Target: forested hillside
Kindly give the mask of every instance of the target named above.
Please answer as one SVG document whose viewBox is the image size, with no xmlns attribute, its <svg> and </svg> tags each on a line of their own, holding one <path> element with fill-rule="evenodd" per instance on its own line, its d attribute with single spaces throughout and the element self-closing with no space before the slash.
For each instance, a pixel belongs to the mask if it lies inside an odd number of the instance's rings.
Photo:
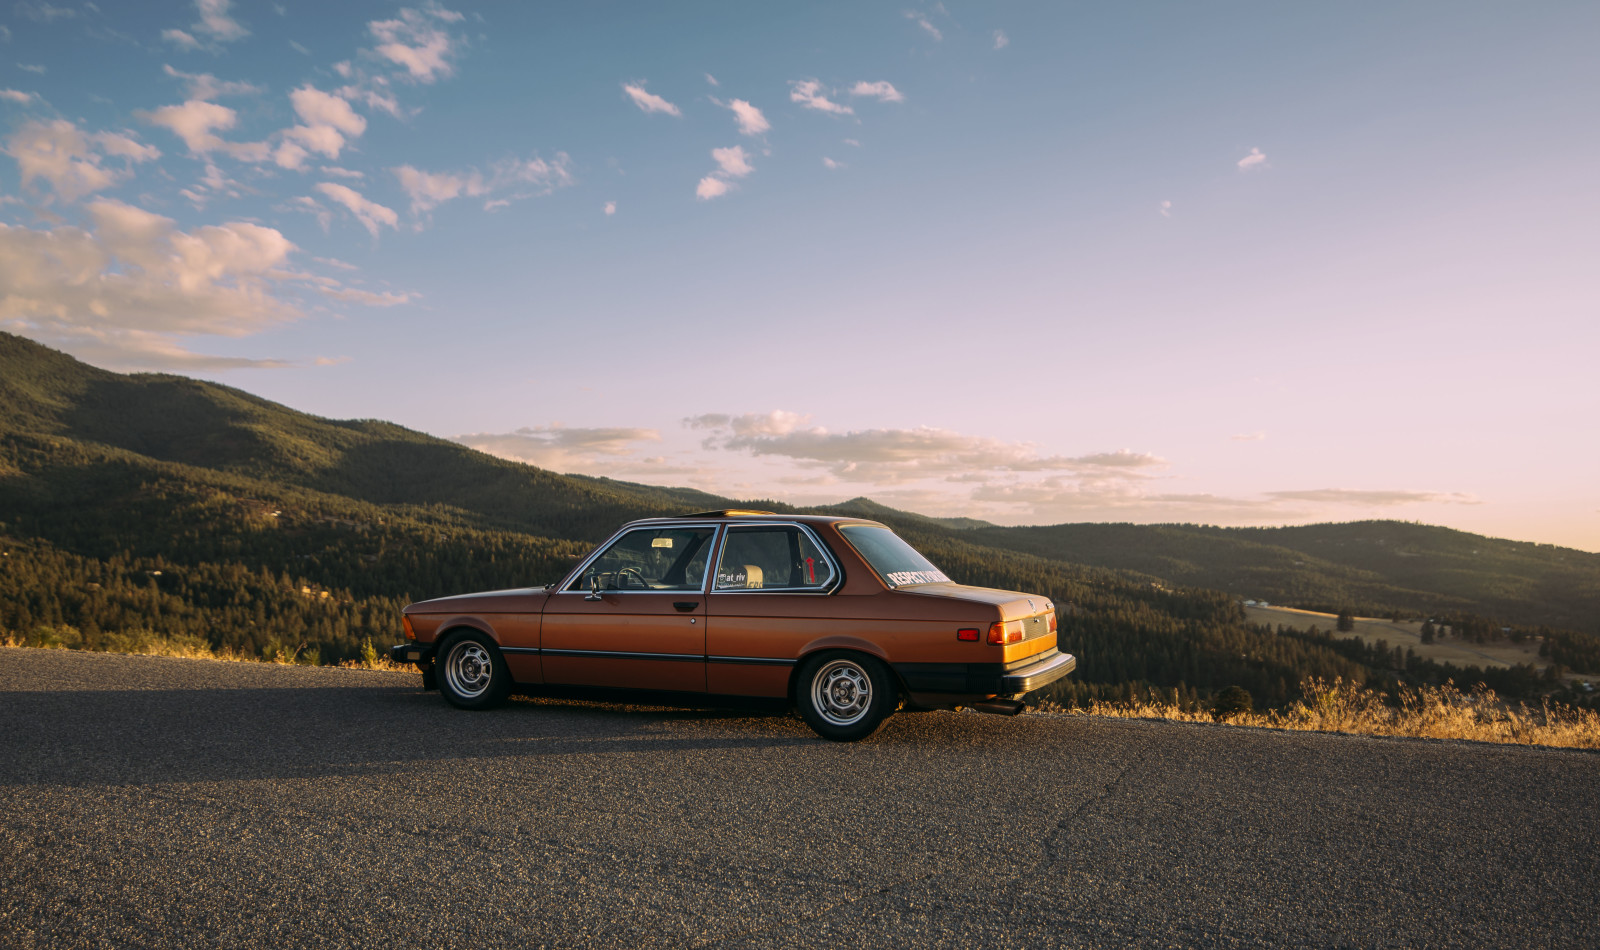
<svg viewBox="0 0 1600 950">
<path fill-rule="evenodd" d="M 556 580 L 597 541 L 628 519 L 726 506 L 730 501 L 699 492 L 560 475 L 501 460 L 385 422 L 323 420 L 224 386 L 173 376 L 106 373 L 13 335 L 0 333 L 0 640 L 126 650 L 161 639 L 250 656 L 329 662 L 358 656 L 367 642 L 382 646 L 397 636 L 398 608 L 408 601 L 462 591 L 537 585 Z M 1296 558 L 1314 565 L 1326 596 L 1370 589 L 1411 610 L 1440 594 L 1387 587 L 1349 564 L 1356 540 L 1312 559 L 1292 546 L 1321 544 L 1315 534 L 1257 537 L 1219 529 L 1146 529 L 1131 535 L 1118 525 L 1008 530 L 965 519 L 930 519 L 858 499 L 835 509 L 892 523 L 958 581 L 1044 593 L 1061 605 L 1061 645 L 1081 657 L 1079 672 L 1062 688 L 1061 699 L 1120 698 L 1152 686 L 1190 702 L 1230 685 L 1243 685 L 1264 705 L 1291 700 L 1307 675 L 1391 684 L 1398 675 L 1433 681 L 1485 675 L 1362 655 L 1314 637 L 1286 636 L 1246 623 L 1232 582 L 1223 583 L 1211 562 L 1224 550 L 1264 585 Z M 1565 633 L 1572 656 L 1590 655 L 1592 637 Z"/>
<path fill-rule="evenodd" d="M 1547 624 L 1600 633 L 1600 555 L 1555 546 L 1493 539 L 1445 528 L 1390 520 L 1275 528 L 1224 528 L 1187 525 L 1076 524 L 1041 527 L 981 527 L 964 534 L 975 542 L 1061 560 L 1138 571 L 1178 584 L 1220 589 L 1240 597 L 1331 612 L 1346 608 L 1367 616 L 1470 613 L 1514 623 Z"/>
</svg>

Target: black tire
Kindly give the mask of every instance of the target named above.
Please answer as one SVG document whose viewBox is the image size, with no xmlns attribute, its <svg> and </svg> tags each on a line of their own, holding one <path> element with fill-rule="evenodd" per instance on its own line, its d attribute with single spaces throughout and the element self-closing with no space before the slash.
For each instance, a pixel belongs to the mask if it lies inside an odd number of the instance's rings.
<svg viewBox="0 0 1600 950">
<path fill-rule="evenodd" d="M 510 693 L 512 685 L 509 671 L 494 641 L 488 635 L 466 629 L 449 636 L 440 648 L 434 673 L 439 690 L 446 700 L 458 708 L 472 710 L 490 709 L 503 703 Z"/>
<path fill-rule="evenodd" d="M 861 740 L 873 734 L 897 707 L 897 684 L 888 669 L 873 657 L 849 651 L 826 651 L 807 659 L 801 666 L 795 687 L 795 702 L 802 717 L 819 736 L 832 741 L 844 742 Z"/>
</svg>

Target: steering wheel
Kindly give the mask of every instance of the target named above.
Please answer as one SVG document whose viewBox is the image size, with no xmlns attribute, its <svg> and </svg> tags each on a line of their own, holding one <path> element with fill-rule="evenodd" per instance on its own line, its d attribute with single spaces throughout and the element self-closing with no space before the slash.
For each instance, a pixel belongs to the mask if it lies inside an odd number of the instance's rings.
<svg viewBox="0 0 1600 950">
<path fill-rule="evenodd" d="M 636 583 L 636 587 L 646 589 L 650 586 L 641 573 L 637 568 L 629 567 L 619 569 L 618 574 L 619 582 L 624 582 L 630 580 Z M 619 587 L 626 584 L 619 583 Z"/>
</svg>

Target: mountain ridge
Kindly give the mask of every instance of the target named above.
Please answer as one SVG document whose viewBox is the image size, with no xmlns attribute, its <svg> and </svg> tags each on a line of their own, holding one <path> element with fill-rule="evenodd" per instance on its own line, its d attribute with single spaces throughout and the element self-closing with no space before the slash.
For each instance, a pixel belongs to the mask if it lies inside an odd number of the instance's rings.
<svg viewBox="0 0 1600 950">
<path fill-rule="evenodd" d="M 629 519 L 750 504 L 786 511 L 802 510 L 782 503 L 739 501 L 692 489 L 645 485 L 591 476 L 560 474 L 496 457 L 382 420 L 335 420 L 308 414 L 225 385 L 167 374 L 120 374 L 93 367 L 25 338 L 0 331 L 0 506 L 55 497 L 126 503 L 143 518 L 160 516 L 137 502 L 133 481 L 171 479 L 212 494 L 374 519 L 382 508 L 482 531 L 511 531 L 538 537 L 595 542 Z M 975 546 L 1276 603 L 1336 611 L 1348 606 L 1369 614 L 1476 612 L 1519 622 L 1590 628 L 1600 613 L 1600 556 L 1568 548 L 1494 539 L 1440 527 L 1385 520 L 1266 528 L 1088 523 L 1006 527 L 966 518 L 940 518 L 902 511 L 859 497 L 804 510 L 872 518 L 965 549 Z M 39 481 L 71 484 L 75 490 L 55 492 Z M 127 521 L 112 511 L 106 523 Z"/>
</svg>

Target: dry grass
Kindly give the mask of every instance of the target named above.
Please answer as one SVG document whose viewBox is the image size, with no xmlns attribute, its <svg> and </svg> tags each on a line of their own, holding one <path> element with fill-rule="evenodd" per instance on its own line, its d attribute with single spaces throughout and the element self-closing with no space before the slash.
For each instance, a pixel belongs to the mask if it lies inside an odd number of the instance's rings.
<svg viewBox="0 0 1600 950">
<path fill-rule="evenodd" d="M 86 646 L 81 635 L 73 628 L 39 629 L 29 638 L 10 631 L 0 630 L 0 647 L 23 647 L 43 649 L 59 649 L 232 662 L 263 662 L 281 665 L 321 665 L 315 652 L 307 652 L 304 643 L 295 648 L 281 647 L 265 657 L 215 649 L 201 639 L 190 637 L 167 637 L 144 631 L 102 635 L 98 644 L 92 647 Z M 361 657 L 336 664 L 340 668 L 374 670 L 392 672 L 415 672 L 415 665 L 397 663 L 375 649 L 369 639 L 363 646 Z"/>
<path fill-rule="evenodd" d="M 1466 693 L 1451 686 L 1408 688 L 1401 692 L 1399 707 L 1386 704 L 1382 693 L 1336 679 L 1330 683 L 1314 678 L 1303 683 L 1304 699 L 1285 711 L 1243 712 L 1226 716 L 1230 724 L 1269 729 L 1462 740 L 1600 750 L 1600 713 L 1546 701 L 1538 707 L 1506 703 L 1485 687 Z M 1092 703 L 1085 708 L 1053 710 L 1072 714 L 1197 722 L 1218 719 L 1210 710 L 1181 707 L 1168 701 L 1134 701 L 1130 703 Z"/>
</svg>

